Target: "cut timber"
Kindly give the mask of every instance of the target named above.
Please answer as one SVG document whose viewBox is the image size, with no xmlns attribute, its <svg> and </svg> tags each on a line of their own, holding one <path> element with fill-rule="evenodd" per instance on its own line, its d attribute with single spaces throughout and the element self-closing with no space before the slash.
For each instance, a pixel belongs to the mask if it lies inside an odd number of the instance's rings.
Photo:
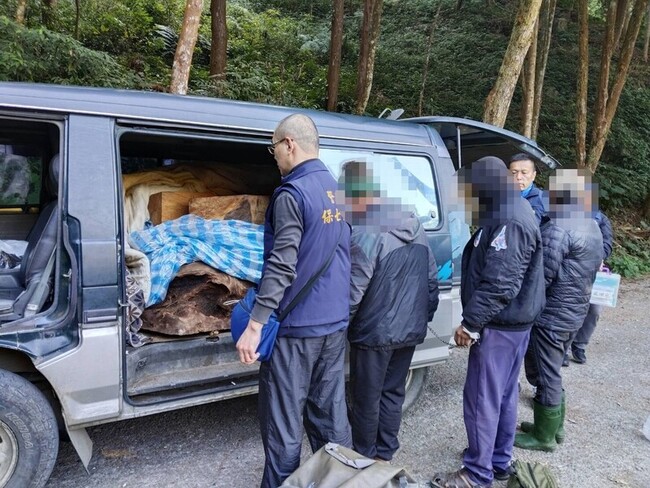
<svg viewBox="0 0 650 488">
<path fill-rule="evenodd" d="M 203 197 L 212 196 L 214 193 L 206 192 L 175 192 L 161 192 L 151 195 L 149 199 L 148 208 L 151 222 L 156 225 L 168 220 L 173 220 L 189 213 L 189 202 L 198 197 Z"/>
<path fill-rule="evenodd" d="M 233 306 L 222 305 L 225 301 L 241 299 L 252 283 L 235 278 L 208 266 L 202 263 L 192 263 L 182 267 L 174 280 L 170 284 L 166 299 L 161 303 L 146 309 L 142 316 L 143 323 L 142 329 L 169 335 L 181 336 L 201 333 L 221 331 L 230 329 L 230 314 Z"/>
<path fill-rule="evenodd" d="M 205 219 L 234 220 L 240 220 L 254 223 L 255 224 L 263 224 L 266 210 L 269 203 L 269 197 L 265 196 L 251 195 L 235 195 L 233 196 L 215 196 L 192 199 L 189 204 L 189 213 L 196 215 Z"/>
</svg>

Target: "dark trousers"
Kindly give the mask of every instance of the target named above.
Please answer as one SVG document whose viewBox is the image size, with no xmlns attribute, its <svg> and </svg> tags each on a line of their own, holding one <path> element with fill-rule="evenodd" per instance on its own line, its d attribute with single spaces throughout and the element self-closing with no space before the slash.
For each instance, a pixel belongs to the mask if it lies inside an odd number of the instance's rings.
<svg viewBox="0 0 650 488">
<path fill-rule="evenodd" d="M 463 397 L 464 417 L 468 441 L 468 448 L 464 456 L 463 464 L 477 483 L 490 485 L 493 479 L 493 467 L 505 469 L 511 460 L 517 419 L 518 385 L 519 373 L 529 339 L 529 330 L 521 331 L 506 331 L 484 328 L 481 334 L 481 342 L 471 345 Z"/>
<path fill-rule="evenodd" d="M 362 349 L 352 346 L 350 350 L 351 423 L 354 449 L 359 453 L 370 458 L 378 457 L 384 460 L 390 460 L 399 447 L 398 434 L 401 421 L 402 407 L 405 397 L 405 382 L 416 346 L 387 350 L 376 350 Z"/>
<path fill-rule="evenodd" d="M 582 326 L 578 331 L 572 343 L 572 348 L 584 351 L 586 348 L 595 329 L 603 308 L 603 305 L 590 304 L 588 311 Z"/>
<path fill-rule="evenodd" d="M 538 327 L 533 327 L 529 344 L 525 359 L 525 369 L 527 380 L 537 389 L 535 398 L 541 405 L 549 407 L 561 405 L 563 390 L 562 386 L 561 369 L 565 353 L 569 346 L 573 333 L 569 332 L 560 332 Z"/>
<path fill-rule="evenodd" d="M 345 399 L 345 388 L 344 365 L 346 341 L 346 331 L 342 330 L 323 337 L 313 338 L 296 338 L 278 337 L 271 360 L 261 364 L 258 404 L 258 412 L 265 455 L 265 461 L 262 488 L 277 488 L 299 467 L 304 425 L 313 453 L 328 442 L 335 442 L 351 449 L 352 443 Z"/>
</svg>

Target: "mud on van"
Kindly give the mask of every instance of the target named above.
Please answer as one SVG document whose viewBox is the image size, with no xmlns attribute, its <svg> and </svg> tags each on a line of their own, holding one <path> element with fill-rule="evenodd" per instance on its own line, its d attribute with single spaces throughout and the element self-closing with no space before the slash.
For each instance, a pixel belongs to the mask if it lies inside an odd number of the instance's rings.
<svg viewBox="0 0 650 488">
<path fill-rule="evenodd" d="M 226 324 L 230 304 L 249 275 L 206 265 L 187 271 L 191 261 L 213 264 L 220 249 L 218 227 L 212 243 L 176 245 L 175 237 L 159 233 L 187 228 L 193 199 L 247 195 L 234 213 L 218 209 L 200 222 L 254 214 L 253 203 L 271 194 L 279 182 L 279 172 L 267 148 L 277 122 L 297 109 L 221 100 L 126 91 L 0 82 L 0 487 L 40 487 L 46 483 L 58 455 L 59 431 L 66 432 L 86 467 L 93 449 L 85 427 L 256 393 L 258 367 L 240 364 Z M 483 147 L 502 158 L 528 148 L 538 160 L 546 157 L 533 142 L 505 131 L 490 132 L 491 127 L 461 119 L 421 119 L 414 123 L 309 111 L 320 132 L 321 158 L 337 179 L 343 161 L 361 157 L 371 165 L 383 190 L 413 206 L 425 229 L 439 266 L 440 304 L 425 342 L 416 349 L 407 386 L 407 405 L 413 402 L 422 387 L 429 366 L 446 359 L 453 328 L 460 322 L 459 282 L 462 223 L 450 208 L 454 170 Z M 156 249 L 141 245 L 155 241 L 158 237 Z"/>
</svg>

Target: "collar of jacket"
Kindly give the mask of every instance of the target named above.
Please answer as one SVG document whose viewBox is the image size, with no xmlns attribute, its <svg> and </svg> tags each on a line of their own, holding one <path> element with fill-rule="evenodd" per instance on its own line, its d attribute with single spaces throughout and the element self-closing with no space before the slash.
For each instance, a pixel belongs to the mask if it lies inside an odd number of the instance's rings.
<svg viewBox="0 0 650 488">
<path fill-rule="evenodd" d="M 302 162 L 295 166 L 287 175 L 282 178 L 281 183 L 287 183 L 303 176 L 310 173 L 321 171 L 328 171 L 325 165 L 320 159 L 314 158 Z"/>
</svg>

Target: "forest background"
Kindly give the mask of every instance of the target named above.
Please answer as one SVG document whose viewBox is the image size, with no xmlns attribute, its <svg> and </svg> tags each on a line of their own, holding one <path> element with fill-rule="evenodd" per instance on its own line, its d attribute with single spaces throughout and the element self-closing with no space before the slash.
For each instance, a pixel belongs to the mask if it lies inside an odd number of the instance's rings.
<svg viewBox="0 0 650 488">
<path fill-rule="evenodd" d="M 600 184 L 600 207 L 613 219 L 616 238 L 614 252 L 607 264 L 627 277 L 650 273 L 650 67 L 648 56 L 650 6 L 648 0 L 3 0 L 0 4 L 0 80 L 115 87 L 184 93 L 378 116 L 385 109 L 404 109 L 404 116 L 442 115 L 484 120 L 534 138 L 566 167 L 586 167 Z"/>
</svg>

